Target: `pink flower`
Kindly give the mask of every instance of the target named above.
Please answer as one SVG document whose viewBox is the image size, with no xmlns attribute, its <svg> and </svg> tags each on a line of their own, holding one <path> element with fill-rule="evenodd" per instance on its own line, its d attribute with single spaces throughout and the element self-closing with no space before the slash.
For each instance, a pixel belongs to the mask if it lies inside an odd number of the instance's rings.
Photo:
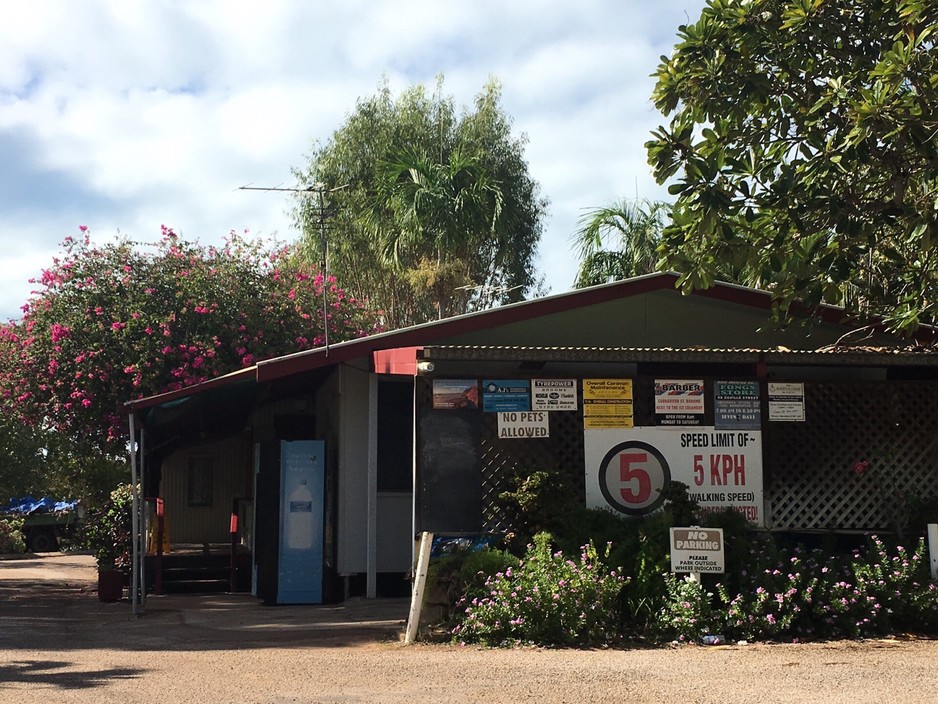
<svg viewBox="0 0 938 704">
<path fill-rule="evenodd" d="M 69 336 L 70 330 L 65 326 L 56 323 L 51 326 L 51 339 L 54 344 Z"/>
<path fill-rule="evenodd" d="M 86 232 L 88 229 L 89 228 L 85 225 L 81 225 L 80 224 L 79 229 L 82 232 Z"/>
<path fill-rule="evenodd" d="M 858 476 L 862 475 L 869 469 L 870 465 L 869 461 L 865 460 L 857 460 L 852 467 L 852 471 Z"/>
</svg>

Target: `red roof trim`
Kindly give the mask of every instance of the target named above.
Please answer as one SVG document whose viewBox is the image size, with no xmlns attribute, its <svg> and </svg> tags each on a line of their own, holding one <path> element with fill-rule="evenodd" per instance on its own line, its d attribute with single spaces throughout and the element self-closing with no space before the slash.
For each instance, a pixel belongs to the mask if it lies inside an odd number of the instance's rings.
<svg viewBox="0 0 938 704">
<path fill-rule="evenodd" d="M 134 411 L 162 404 L 176 399 L 185 397 L 246 378 L 254 378 L 256 373 L 256 367 L 252 366 L 211 379 L 207 381 L 184 388 L 126 402 L 125 406 Z"/>
<path fill-rule="evenodd" d="M 424 347 L 407 347 L 379 350 L 373 352 L 374 369 L 376 374 L 389 374 L 415 376 L 417 372 L 417 354 L 422 351 Z"/>
</svg>

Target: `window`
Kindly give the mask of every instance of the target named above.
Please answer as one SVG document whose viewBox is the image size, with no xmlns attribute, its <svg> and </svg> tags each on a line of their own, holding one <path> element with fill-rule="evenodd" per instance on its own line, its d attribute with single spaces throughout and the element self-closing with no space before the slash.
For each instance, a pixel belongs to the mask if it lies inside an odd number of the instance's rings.
<svg viewBox="0 0 938 704">
<path fill-rule="evenodd" d="M 413 490 L 413 384 L 398 382 L 379 382 L 378 391 L 377 466 L 377 491 L 382 492 L 408 492 Z"/>
<path fill-rule="evenodd" d="M 187 491 L 188 507 L 209 507 L 213 505 L 213 457 L 189 457 L 188 462 L 188 487 Z"/>
</svg>

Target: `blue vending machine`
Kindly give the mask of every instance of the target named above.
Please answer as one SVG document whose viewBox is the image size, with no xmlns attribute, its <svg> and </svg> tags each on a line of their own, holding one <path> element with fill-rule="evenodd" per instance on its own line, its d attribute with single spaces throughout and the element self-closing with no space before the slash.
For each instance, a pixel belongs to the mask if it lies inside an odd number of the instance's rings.
<svg viewBox="0 0 938 704">
<path fill-rule="evenodd" d="M 283 604 L 320 604 L 323 599 L 324 499 L 324 441 L 280 441 L 280 541 L 276 603 Z"/>
</svg>

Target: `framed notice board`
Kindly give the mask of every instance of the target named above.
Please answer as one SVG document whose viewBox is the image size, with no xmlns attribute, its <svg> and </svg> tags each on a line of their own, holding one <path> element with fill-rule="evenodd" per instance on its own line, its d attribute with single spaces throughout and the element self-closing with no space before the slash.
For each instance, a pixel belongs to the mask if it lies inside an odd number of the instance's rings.
<svg viewBox="0 0 938 704">
<path fill-rule="evenodd" d="M 480 533 L 482 528 L 482 490 L 480 445 L 481 423 L 480 413 L 475 410 L 437 409 L 423 408 L 419 424 L 419 476 L 418 513 L 420 530 L 441 533 Z"/>
</svg>

